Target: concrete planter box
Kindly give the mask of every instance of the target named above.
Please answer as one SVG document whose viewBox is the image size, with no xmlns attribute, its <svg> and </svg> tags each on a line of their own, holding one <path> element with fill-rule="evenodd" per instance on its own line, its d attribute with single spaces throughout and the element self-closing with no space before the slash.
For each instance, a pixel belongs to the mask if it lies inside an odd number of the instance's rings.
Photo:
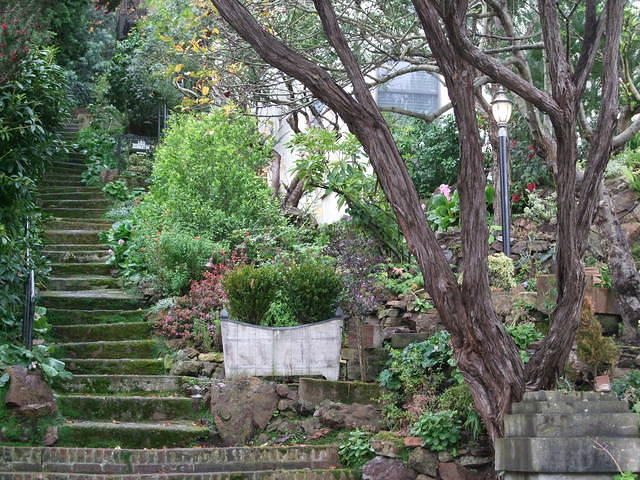
<svg viewBox="0 0 640 480">
<path fill-rule="evenodd" d="M 222 318 L 221 323 L 225 374 L 227 378 L 241 376 L 297 376 L 320 375 L 331 381 L 339 378 L 340 352 L 342 338 L 343 318 L 334 318 L 325 321 L 292 327 L 264 327 Z"/>
</svg>

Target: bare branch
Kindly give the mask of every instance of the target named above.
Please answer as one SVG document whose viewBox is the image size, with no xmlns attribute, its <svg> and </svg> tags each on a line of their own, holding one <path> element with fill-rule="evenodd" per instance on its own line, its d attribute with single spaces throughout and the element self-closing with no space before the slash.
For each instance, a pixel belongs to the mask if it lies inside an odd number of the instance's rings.
<svg viewBox="0 0 640 480">
<path fill-rule="evenodd" d="M 617 135 L 613 137 L 612 144 L 615 149 L 619 148 L 623 146 L 636 134 L 640 131 L 640 114 L 635 119 L 625 130 L 621 132 Z"/>
</svg>

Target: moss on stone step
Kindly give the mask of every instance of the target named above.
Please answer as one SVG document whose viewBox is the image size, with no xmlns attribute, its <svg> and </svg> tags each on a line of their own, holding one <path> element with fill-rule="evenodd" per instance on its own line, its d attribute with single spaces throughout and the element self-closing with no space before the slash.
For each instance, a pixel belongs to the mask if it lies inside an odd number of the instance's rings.
<svg viewBox="0 0 640 480">
<path fill-rule="evenodd" d="M 69 309 L 83 309 L 88 310 L 93 308 L 97 309 L 130 310 L 140 306 L 142 299 L 135 295 L 130 294 L 120 290 L 98 289 L 93 290 L 67 291 L 45 291 L 40 294 L 40 299 L 39 304 L 48 308 Z M 54 273 L 59 272 L 55 268 Z"/>
<path fill-rule="evenodd" d="M 45 208 L 65 208 L 88 209 L 104 208 L 108 207 L 111 203 L 110 201 L 103 198 L 92 198 L 82 199 L 68 198 L 66 199 L 40 199 L 40 204 Z"/>
<path fill-rule="evenodd" d="M 96 217 L 100 217 L 105 214 L 105 209 L 92 209 L 70 208 L 45 208 L 44 211 L 51 216 L 69 218 L 79 218 Z"/>
<path fill-rule="evenodd" d="M 104 263 L 54 263 L 51 265 L 52 271 L 52 275 L 59 276 L 63 276 L 77 274 L 85 274 L 89 275 L 94 274 L 101 274 L 105 275 L 110 273 L 112 267 Z"/>
<path fill-rule="evenodd" d="M 71 251 L 51 251 L 45 250 L 43 252 L 44 256 L 58 263 L 70 262 L 75 263 L 92 263 L 105 262 L 111 257 L 105 250 Z M 115 278 L 105 276 L 104 278 L 111 278 L 112 282 L 104 282 L 93 285 L 102 285 L 105 287 L 111 287 L 116 286 L 119 284 Z M 65 288 L 59 288 L 51 283 L 55 278 L 49 278 L 48 287 L 55 290 Z M 87 288 L 91 288 L 93 286 L 88 283 Z"/>
<path fill-rule="evenodd" d="M 99 235 L 102 230 L 63 229 L 57 230 L 45 230 L 45 239 L 47 243 L 64 243 L 87 244 L 91 244 L 100 243 Z"/>
<path fill-rule="evenodd" d="M 59 325 L 77 325 L 102 324 L 140 322 L 144 320 L 145 314 L 145 310 L 91 310 L 69 309 L 55 309 L 49 308 L 47 311 L 47 318 L 52 324 Z"/>
<path fill-rule="evenodd" d="M 58 446 L 107 447 L 119 446 L 123 448 L 145 448 L 182 447 L 192 445 L 208 438 L 209 432 L 207 427 L 195 426 L 188 422 L 174 422 L 162 425 L 154 424 L 125 423 L 117 424 L 103 422 L 79 422 L 61 426 L 58 431 L 59 437 Z"/>
<path fill-rule="evenodd" d="M 119 279 L 110 276 L 102 275 L 95 275 L 93 276 L 52 277 L 48 279 L 47 285 L 49 289 L 54 291 L 87 290 L 94 289 L 117 288 L 121 285 Z M 76 252 L 66 252 L 69 259 L 74 260 L 86 259 L 88 260 L 95 259 L 101 252 L 93 252 L 89 254 L 85 254 Z M 55 252 L 64 254 L 65 252 Z"/>
<path fill-rule="evenodd" d="M 150 359 L 62 359 L 71 372 L 79 374 L 96 374 L 137 375 L 161 375 L 165 373 L 164 365 L 162 360 Z"/>
<path fill-rule="evenodd" d="M 94 324 L 86 325 L 54 325 L 52 329 L 53 335 L 58 339 L 64 342 L 112 341 L 125 340 L 149 339 L 151 332 L 151 325 L 146 322 L 131 322 L 127 323 Z"/>
<path fill-rule="evenodd" d="M 106 341 L 84 342 L 57 344 L 52 346 L 53 355 L 57 357 L 74 358 L 104 358 L 108 359 L 127 358 L 137 359 L 142 358 L 154 358 L 158 348 L 157 342 L 153 340 L 125 340 L 123 341 Z"/>
<path fill-rule="evenodd" d="M 199 380 L 193 377 L 184 377 L 165 375 L 99 375 L 89 374 L 87 375 L 74 375 L 72 379 L 61 383 L 57 388 L 58 392 L 75 393 L 102 394 L 119 394 L 123 395 L 130 394 L 160 393 L 164 394 L 171 393 L 182 393 L 186 391 L 186 387 L 195 383 L 208 383 L 209 380 Z"/>
<path fill-rule="evenodd" d="M 98 396 L 76 395 L 57 395 L 56 399 L 62 415 L 69 419 L 113 420 L 125 422 L 159 421 L 189 419 L 198 414 L 201 406 L 188 397 L 156 397 L 134 396 Z"/>
<path fill-rule="evenodd" d="M 46 245 L 46 251 L 85 251 L 100 250 L 105 251 L 109 248 L 108 245 L 96 243 L 94 244 L 82 244 L 73 243 L 69 244 L 50 244 Z"/>
</svg>

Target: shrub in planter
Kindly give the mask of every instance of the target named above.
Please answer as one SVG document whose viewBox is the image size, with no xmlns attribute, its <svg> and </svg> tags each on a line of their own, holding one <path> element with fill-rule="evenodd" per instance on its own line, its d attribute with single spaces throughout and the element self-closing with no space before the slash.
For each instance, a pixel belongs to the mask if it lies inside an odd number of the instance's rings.
<svg viewBox="0 0 640 480">
<path fill-rule="evenodd" d="M 286 272 L 286 294 L 297 321 L 301 323 L 310 323 L 327 319 L 334 315 L 339 295 L 342 290 L 342 282 L 334 267 L 328 264 L 314 261 L 307 261 L 291 266 Z"/>
<path fill-rule="evenodd" d="M 280 271 L 276 266 L 266 265 L 259 268 L 252 265 L 245 265 L 229 273 L 223 281 L 223 286 L 228 298 L 229 308 L 231 317 L 244 322 L 255 324 L 260 324 L 271 304 L 277 296 L 281 286 Z"/>
</svg>

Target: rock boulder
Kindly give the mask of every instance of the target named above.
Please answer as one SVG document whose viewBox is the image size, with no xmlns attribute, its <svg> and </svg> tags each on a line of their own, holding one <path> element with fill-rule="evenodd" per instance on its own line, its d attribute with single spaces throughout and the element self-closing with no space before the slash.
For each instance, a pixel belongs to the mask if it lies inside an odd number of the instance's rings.
<svg viewBox="0 0 640 480">
<path fill-rule="evenodd" d="M 10 378 L 9 388 L 5 399 L 5 403 L 8 409 L 19 415 L 29 417 L 39 417 L 54 414 L 57 410 L 55 399 L 51 389 L 42 378 L 40 371 L 34 370 L 31 371 L 24 367 L 20 366 L 13 366 L 8 371 Z"/>
<path fill-rule="evenodd" d="M 277 393 L 275 384 L 252 377 L 246 378 L 235 378 L 228 381 L 215 383 L 211 387 L 211 412 L 219 434 L 225 446 L 244 445 L 255 435 L 257 430 L 264 429 L 271 418 L 273 413 L 277 409 L 280 398 Z"/>
</svg>

